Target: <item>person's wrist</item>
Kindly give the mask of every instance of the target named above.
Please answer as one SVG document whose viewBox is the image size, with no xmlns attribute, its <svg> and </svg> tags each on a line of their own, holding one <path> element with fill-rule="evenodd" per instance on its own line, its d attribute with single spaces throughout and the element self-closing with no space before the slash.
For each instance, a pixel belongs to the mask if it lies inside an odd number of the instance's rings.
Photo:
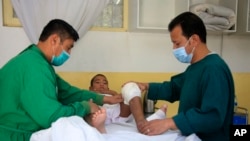
<svg viewBox="0 0 250 141">
<path fill-rule="evenodd" d="M 175 123 L 173 119 L 174 118 L 166 118 L 168 124 L 168 128 L 172 130 L 177 130 L 177 128 Z"/>
<path fill-rule="evenodd" d="M 104 96 L 103 101 L 103 103 L 109 103 L 110 99 L 110 96 Z"/>
<path fill-rule="evenodd" d="M 142 83 L 139 85 L 143 86 L 143 91 L 148 91 L 149 85 L 149 83 Z"/>
<path fill-rule="evenodd" d="M 91 107 L 88 101 L 82 101 L 81 104 L 84 108 L 85 109 L 85 113 L 83 114 L 87 115 L 85 114 L 90 114 L 91 112 Z"/>
<path fill-rule="evenodd" d="M 145 90 L 148 90 L 149 87 L 149 83 L 145 83 Z"/>
</svg>

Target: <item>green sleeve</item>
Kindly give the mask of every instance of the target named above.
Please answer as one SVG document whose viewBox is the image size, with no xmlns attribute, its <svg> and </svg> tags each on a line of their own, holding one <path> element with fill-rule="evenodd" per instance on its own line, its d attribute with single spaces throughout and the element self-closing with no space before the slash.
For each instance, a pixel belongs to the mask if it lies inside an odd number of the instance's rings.
<svg viewBox="0 0 250 141">
<path fill-rule="evenodd" d="M 99 104 L 102 104 L 102 96 L 97 96 L 96 94 L 86 91 L 82 91 L 76 88 L 71 86 L 61 79 L 54 73 L 53 69 L 47 69 L 51 66 L 47 66 L 37 65 L 36 67 L 34 63 L 34 66 L 23 69 L 23 73 L 22 80 L 25 85 L 22 86 L 22 90 L 20 93 L 21 108 L 23 108 L 32 119 L 43 128 L 48 128 L 52 122 L 56 121 L 59 117 L 65 117 L 75 115 L 81 116 L 82 117 L 90 113 L 90 109 L 89 104 L 84 100 L 92 99 Z"/>
<path fill-rule="evenodd" d="M 149 99 L 156 100 L 165 100 L 170 102 L 174 102 L 178 100 L 179 100 L 180 96 L 180 92 L 181 88 L 183 81 L 182 83 L 183 78 L 183 74 L 182 73 L 172 77 L 171 80 L 172 81 L 164 81 L 163 83 L 159 83 L 153 82 L 149 83 L 148 96 Z"/>
<path fill-rule="evenodd" d="M 57 75 L 56 74 L 57 79 L 58 93 L 58 97 L 59 101 L 66 105 L 74 102 L 89 101 L 90 99 L 94 100 L 92 101 L 98 105 L 103 105 L 103 95 L 98 94 L 94 92 L 88 90 L 80 89 L 76 87 L 72 86 Z"/>
</svg>

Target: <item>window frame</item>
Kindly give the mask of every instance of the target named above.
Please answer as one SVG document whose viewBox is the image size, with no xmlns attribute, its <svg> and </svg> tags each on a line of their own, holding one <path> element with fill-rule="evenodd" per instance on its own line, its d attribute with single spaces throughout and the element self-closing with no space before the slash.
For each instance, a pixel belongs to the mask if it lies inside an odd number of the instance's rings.
<svg viewBox="0 0 250 141">
<path fill-rule="evenodd" d="M 14 27 L 22 27 L 22 26 L 18 18 L 14 16 L 14 11 L 13 7 L 11 3 L 11 0 L 4 0 L 2 1 L 3 17 L 3 26 Z M 128 0 L 123 0 L 123 26 L 122 28 L 104 27 L 91 27 L 90 30 L 95 31 L 105 31 L 122 32 L 126 32 L 128 29 Z"/>
</svg>

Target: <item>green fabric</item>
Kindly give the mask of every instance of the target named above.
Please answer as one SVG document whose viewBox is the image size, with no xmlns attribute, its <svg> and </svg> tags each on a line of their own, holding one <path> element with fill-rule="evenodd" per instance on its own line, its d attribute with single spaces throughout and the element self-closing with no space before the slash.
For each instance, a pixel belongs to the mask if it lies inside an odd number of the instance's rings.
<svg viewBox="0 0 250 141">
<path fill-rule="evenodd" d="M 54 69 L 36 45 L 31 45 L 3 66 L 0 71 L 0 111 L 0 140 L 5 141 L 28 141 L 32 132 L 33 132 L 50 127 L 52 122 L 56 121 L 58 118 L 77 115 L 82 117 L 90 113 L 90 107 L 88 103 L 82 101 L 87 101 L 91 99 L 99 105 L 103 105 L 103 96 L 87 90 L 81 90 L 78 88 L 72 86 L 66 82 L 56 74 Z"/>
<path fill-rule="evenodd" d="M 230 70 L 224 61 L 216 54 L 212 54 L 207 56 L 200 61 L 190 65 L 186 70 L 186 71 L 171 78 L 171 81 L 166 81 L 162 83 L 150 83 L 149 86 L 148 97 L 151 99 L 157 99 L 166 100 L 172 102 L 179 100 L 179 105 L 178 114 L 172 118 L 183 135 L 189 135 L 195 133 L 204 141 L 229 141 L 230 126 L 232 123 L 233 113 L 234 99 L 235 95 L 234 84 L 233 78 Z"/>
</svg>

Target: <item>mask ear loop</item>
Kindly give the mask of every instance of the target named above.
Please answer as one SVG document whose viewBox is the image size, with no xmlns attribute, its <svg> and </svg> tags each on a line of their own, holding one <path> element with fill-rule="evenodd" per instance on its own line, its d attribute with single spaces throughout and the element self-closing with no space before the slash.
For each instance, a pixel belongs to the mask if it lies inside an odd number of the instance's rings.
<svg viewBox="0 0 250 141">
<path fill-rule="evenodd" d="M 184 44 L 185 49 L 188 43 L 189 43 L 192 38 L 192 36 L 190 36 L 187 41 L 185 45 Z"/>
<path fill-rule="evenodd" d="M 55 57 L 55 50 L 53 45 L 52 50 L 53 52 L 52 59 L 54 55 Z"/>
<path fill-rule="evenodd" d="M 55 54 L 54 44 L 52 48 L 53 53 L 52 57 L 53 59 L 53 56 L 57 56 Z M 56 40 L 53 41 L 56 42 Z"/>
<path fill-rule="evenodd" d="M 60 45 L 64 44 L 61 42 L 61 38 L 59 36 L 60 44 Z M 55 54 L 55 50 L 53 45 L 53 51 L 55 57 L 56 55 Z M 61 47 L 62 51 L 65 51 L 62 46 Z"/>
<path fill-rule="evenodd" d="M 191 52 L 192 55 L 193 53 L 195 49 L 195 48 L 194 46 Z"/>
<path fill-rule="evenodd" d="M 184 47 L 186 48 L 186 47 L 190 40 L 190 37 L 186 43 L 185 43 Z"/>
<path fill-rule="evenodd" d="M 194 46 L 190 54 L 194 54 L 193 53 L 195 49 L 195 46 Z M 192 35 L 189 39 L 189 42 L 190 40 L 192 37 Z"/>
<path fill-rule="evenodd" d="M 66 52 L 68 55 L 68 52 L 62 47 L 63 45 L 63 43 L 60 37 L 60 46 L 62 50 L 62 52 Z"/>
<path fill-rule="evenodd" d="M 192 39 L 192 35 L 191 38 L 190 36 L 186 44 L 185 43 L 185 48 L 186 46 L 190 41 Z M 194 46 L 190 54 L 194 54 L 193 53 L 195 49 L 195 48 Z"/>
</svg>

